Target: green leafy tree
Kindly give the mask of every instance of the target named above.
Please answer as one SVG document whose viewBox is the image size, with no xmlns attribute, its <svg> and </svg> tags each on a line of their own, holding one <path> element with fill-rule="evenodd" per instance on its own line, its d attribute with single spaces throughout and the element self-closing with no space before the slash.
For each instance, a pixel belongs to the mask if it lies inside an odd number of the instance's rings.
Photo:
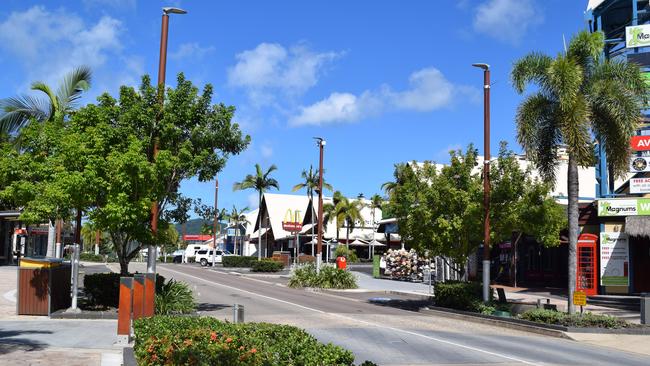
<svg viewBox="0 0 650 366">
<path fill-rule="evenodd" d="M 535 52 L 527 55 L 515 62 L 511 76 L 516 91 L 521 94 L 525 91 L 528 84 L 534 84 L 536 88 L 520 105 L 517 114 L 517 137 L 527 154 L 535 163 L 540 172 L 548 182 L 555 182 L 556 167 L 559 163 L 557 152 L 559 147 L 566 146 L 568 154 L 568 222 L 569 230 L 568 307 L 570 314 L 576 311 L 571 299 L 576 285 L 576 253 L 579 230 L 578 185 L 578 166 L 587 167 L 594 164 L 594 139 L 604 148 L 610 170 L 618 177 L 626 172 L 630 154 L 629 139 L 634 133 L 642 116 L 642 109 L 647 101 L 648 88 L 637 65 L 617 60 L 602 60 L 601 55 L 604 45 L 604 36 L 602 32 L 589 33 L 585 31 L 578 34 L 572 39 L 566 52 L 559 54 L 555 58 Z"/>
<path fill-rule="evenodd" d="M 259 200 L 259 206 L 260 210 L 258 214 L 258 245 L 257 249 L 258 255 L 258 259 L 261 259 L 262 254 L 261 251 L 261 211 L 262 197 L 263 193 L 271 189 L 272 188 L 279 189 L 279 184 L 276 179 L 271 177 L 271 173 L 277 169 L 276 165 L 272 165 L 264 172 L 259 164 L 255 164 L 255 174 L 249 174 L 240 182 L 234 183 L 233 188 L 234 191 L 250 189 L 253 189 L 258 192 Z"/>
<path fill-rule="evenodd" d="M 164 221 L 164 225 L 160 228 L 158 238 L 158 244 L 161 248 L 164 260 L 166 261 L 166 255 L 178 249 L 181 243 L 181 239 L 179 234 L 174 225 Z"/>
<path fill-rule="evenodd" d="M 297 184 L 292 188 L 292 193 L 306 188 L 306 193 L 309 198 L 312 210 L 310 214 L 311 220 L 311 240 L 314 244 L 314 215 L 314 192 L 318 192 L 319 180 L 319 170 L 313 170 L 313 166 L 310 165 L 309 171 L 303 170 L 301 174 L 302 182 Z M 326 182 L 323 176 L 323 190 L 333 191 L 333 187 L 328 183 Z"/>
</svg>

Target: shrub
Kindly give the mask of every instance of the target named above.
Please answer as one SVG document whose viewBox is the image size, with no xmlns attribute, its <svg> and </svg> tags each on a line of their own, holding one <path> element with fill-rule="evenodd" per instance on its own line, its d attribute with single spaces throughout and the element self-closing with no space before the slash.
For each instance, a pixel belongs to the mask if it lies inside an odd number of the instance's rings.
<svg viewBox="0 0 650 366">
<path fill-rule="evenodd" d="M 99 306 L 118 307 L 119 297 L 119 284 L 121 275 L 118 273 L 96 273 L 84 275 L 84 288 L 85 292 L 92 304 Z M 164 283 L 165 279 L 162 275 L 157 275 L 156 282 L 156 293 L 159 293 Z M 133 273 L 127 276 L 132 277 Z"/>
<path fill-rule="evenodd" d="M 490 311 L 480 305 L 482 302 L 482 284 L 478 282 L 447 281 L 447 282 L 437 283 L 435 287 L 435 302 L 437 306 L 445 307 L 465 311 L 478 311 L 476 312 Z M 490 290 L 490 300 L 492 300 L 493 296 L 492 290 Z"/>
<path fill-rule="evenodd" d="M 292 326 L 262 323 L 252 323 L 234 324 L 220 321 L 210 317 L 179 317 L 157 316 L 152 318 L 142 318 L 135 321 L 134 325 L 135 339 L 134 352 L 139 364 L 154 365 L 172 364 L 177 365 L 193 364 L 238 366 L 245 365 L 313 365 L 317 366 L 344 365 L 352 365 L 354 360 L 352 353 L 337 346 L 321 343 L 303 330 Z"/>
<path fill-rule="evenodd" d="M 312 287 L 321 288 L 344 289 L 350 289 L 357 288 L 356 278 L 351 272 L 339 269 L 331 265 L 322 265 L 319 275 L 317 274 L 315 265 L 311 264 L 306 264 L 296 268 L 289 279 L 288 286 L 293 287 Z"/>
<path fill-rule="evenodd" d="M 270 259 L 264 259 L 261 261 L 256 261 L 252 262 L 251 271 L 256 272 L 277 272 L 283 269 L 284 267 L 283 263 Z"/>
<path fill-rule="evenodd" d="M 524 312 L 518 316 L 522 319 L 539 323 L 575 327 L 619 328 L 624 328 L 629 326 L 629 324 L 623 320 L 607 315 L 599 315 L 587 312 L 581 315 L 579 314 L 573 314 L 571 315 L 567 313 L 543 309 L 535 309 Z"/>
<path fill-rule="evenodd" d="M 356 253 L 354 249 L 349 249 L 344 245 L 338 245 L 335 251 L 335 257 L 337 257 L 341 256 L 345 257 L 347 262 L 354 263 L 359 261 L 359 260 Z"/>
<path fill-rule="evenodd" d="M 247 268 L 251 267 L 253 263 L 257 261 L 257 257 L 251 256 L 222 256 L 222 263 L 224 267 L 243 267 Z"/>
<path fill-rule="evenodd" d="M 180 282 L 171 279 L 161 287 L 155 297 L 155 314 L 162 315 L 187 314 L 194 312 L 196 309 L 196 302 L 191 289 L 186 283 Z"/>
</svg>

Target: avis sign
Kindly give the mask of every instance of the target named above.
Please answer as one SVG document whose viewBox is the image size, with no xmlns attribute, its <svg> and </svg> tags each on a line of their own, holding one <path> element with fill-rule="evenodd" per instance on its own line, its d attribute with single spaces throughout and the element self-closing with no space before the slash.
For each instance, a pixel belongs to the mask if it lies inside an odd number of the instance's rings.
<svg viewBox="0 0 650 366">
<path fill-rule="evenodd" d="M 633 150 L 638 151 L 650 151 L 650 136 L 633 136 L 630 141 L 630 146 Z"/>
<path fill-rule="evenodd" d="M 645 24 L 647 25 L 629 26 L 625 28 L 626 40 L 626 48 L 630 48 L 643 47 L 650 46 L 650 25 Z"/>
<path fill-rule="evenodd" d="M 650 198 L 637 198 L 635 199 L 602 199 L 598 200 L 598 216 L 643 216 L 650 215 Z"/>
</svg>

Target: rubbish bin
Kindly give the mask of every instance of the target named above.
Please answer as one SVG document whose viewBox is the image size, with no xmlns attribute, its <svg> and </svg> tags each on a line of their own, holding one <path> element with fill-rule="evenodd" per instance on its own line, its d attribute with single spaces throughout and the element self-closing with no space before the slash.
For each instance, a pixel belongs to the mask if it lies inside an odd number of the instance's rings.
<svg viewBox="0 0 650 366">
<path fill-rule="evenodd" d="M 53 312 L 70 307 L 71 301 L 70 293 L 71 287 L 70 283 L 71 273 L 71 268 L 69 264 L 64 263 L 62 259 L 38 257 L 25 257 L 20 260 L 18 270 L 17 311 L 17 315 L 49 315 Z"/>
<path fill-rule="evenodd" d="M 336 264 L 338 269 L 346 269 L 346 258 L 342 256 L 340 256 L 336 258 Z"/>
</svg>

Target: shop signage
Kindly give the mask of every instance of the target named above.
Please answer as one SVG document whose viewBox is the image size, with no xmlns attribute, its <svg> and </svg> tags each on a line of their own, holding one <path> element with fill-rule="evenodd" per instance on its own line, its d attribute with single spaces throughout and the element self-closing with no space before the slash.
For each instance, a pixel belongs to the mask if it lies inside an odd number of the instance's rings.
<svg viewBox="0 0 650 366">
<path fill-rule="evenodd" d="M 649 172 L 650 170 L 650 157 L 632 157 L 630 160 L 630 172 L 636 173 L 641 172 Z"/>
<path fill-rule="evenodd" d="M 646 151 L 650 150 L 650 136 L 646 135 L 641 135 L 643 136 L 633 136 L 630 141 L 630 146 L 633 150 L 638 151 Z"/>
<path fill-rule="evenodd" d="M 630 193 L 650 193 L 650 178 L 631 178 L 629 182 L 630 182 Z"/>
<path fill-rule="evenodd" d="M 301 212 L 299 210 L 295 210 L 293 213 L 291 209 L 288 209 L 285 214 L 284 221 L 283 219 L 282 226 L 283 230 L 291 232 L 299 232 L 302 228 Z"/>
<path fill-rule="evenodd" d="M 629 48 L 643 47 L 650 46 L 650 25 L 640 25 L 636 26 L 630 26 L 626 27 L 626 47 Z"/>
<path fill-rule="evenodd" d="M 641 216 L 650 215 L 650 198 L 633 198 L 629 199 L 598 199 L 598 216 Z"/>
<path fill-rule="evenodd" d="M 629 246 L 627 234 L 619 232 L 601 232 L 600 237 L 600 283 L 604 286 L 629 286 Z"/>
</svg>

